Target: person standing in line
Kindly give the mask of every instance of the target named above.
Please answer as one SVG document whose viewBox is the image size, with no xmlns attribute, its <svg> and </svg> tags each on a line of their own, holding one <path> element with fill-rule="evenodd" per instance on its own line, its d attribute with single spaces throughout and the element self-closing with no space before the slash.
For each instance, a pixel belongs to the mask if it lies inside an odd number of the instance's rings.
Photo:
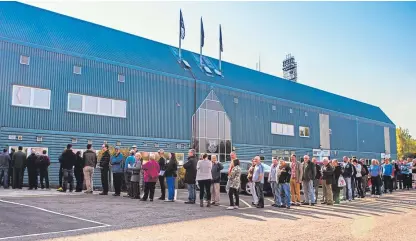
<svg viewBox="0 0 416 241">
<path fill-rule="evenodd" d="M 99 165 L 101 170 L 101 179 L 103 190 L 99 195 L 108 195 L 109 185 L 108 176 L 109 178 L 109 167 L 111 159 L 111 156 L 108 149 L 108 144 L 104 144 L 102 148 L 103 153 L 102 154 Z"/>
<path fill-rule="evenodd" d="M 170 157 L 166 167 L 165 174 L 167 184 L 168 188 L 168 199 L 164 201 L 169 202 L 174 202 L 175 194 L 175 182 L 177 175 L 177 166 L 178 164 L 175 153 L 170 153 Z"/>
<path fill-rule="evenodd" d="M 346 183 L 346 185 L 343 189 L 344 202 L 345 201 L 347 200 L 351 202 L 352 200 L 352 182 L 353 168 L 348 157 L 344 156 L 343 159 L 344 165 L 343 170 L 344 168 L 343 175 L 342 173 L 344 179 Z"/>
<path fill-rule="evenodd" d="M 34 152 L 32 152 L 27 159 L 27 166 L 29 182 L 29 190 L 33 190 L 33 189 L 37 190 L 38 186 L 38 182 L 37 177 L 38 176 L 37 169 L 37 163 L 38 157 L 37 153 Z M 31 150 L 33 151 L 33 149 Z"/>
<path fill-rule="evenodd" d="M 135 155 L 137 152 L 138 152 L 136 144 L 135 146 L 134 144 L 131 148 L 130 152 L 134 152 Z"/>
<path fill-rule="evenodd" d="M 50 165 L 50 160 L 48 156 L 47 155 L 47 151 L 45 150 L 43 150 L 42 155 L 39 156 L 38 160 L 38 164 L 37 166 L 39 170 L 40 180 L 41 189 L 44 189 L 46 184 L 46 189 L 50 190 L 49 189 L 49 181 L 48 168 Z"/>
<path fill-rule="evenodd" d="M 321 176 L 322 176 L 321 172 L 321 168 L 319 164 L 318 165 L 317 160 L 314 156 L 311 161 L 315 164 L 316 174 L 315 178 L 313 182 L 314 183 L 315 199 L 314 201 L 316 205 L 318 202 L 318 194 L 320 182 Z"/>
<path fill-rule="evenodd" d="M 160 167 L 160 171 L 158 179 L 159 181 L 161 191 L 161 195 L 159 198 L 159 200 L 165 200 L 166 193 L 165 178 L 164 174 L 166 169 L 166 160 L 164 154 L 164 150 L 162 149 L 161 148 L 158 152 L 158 153 L 160 157 L 158 163 Z"/>
<path fill-rule="evenodd" d="M 256 193 L 255 184 L 253 181 L 253 177 L 254 171 L 256 164 L 256 163 L 253 157 L 252 162 L 252 164 L 248 171 L 248 175 L 247 177 L 249 184 L 252 196 L 253 202 L 252 200 L 252 205 L 255 206 L 259 205 L 258 204 L 258 197 Z"/>
<path fill-rule="evenodd" d="M 406 173 L 406 181 L 407 185 L 406 186 L 407 190 L 410 190 L 412 187 L 412 172 L 413 164 L 411 158 L 408 158 L 405 166 L 407 170 Z"/>
<path fill-rule="evenodd" d="M 415 181 L 414 185 L 413 183 L 415 190 L 416 188 L 416 159 L 413 159 L 412 170 L 412 180 L 414 180 L 410 182 L 414 183 L 412 182 Z"/>
<path fill-rule="evenodd" d="M 76 154 L 76 161 L 74 167 L 74 174 L 76 181 L 76 185 L 75 192 L 82 192 L 83 188 L 84 178 L 83 170 L 84 166 L 84 162 L 80 152 L 79 150 Z"/>
<path fill-rule="evenodd" d="M 377 160 L 373 159 L 372 162 L 372 164 L 369 169 L 370 174 L 371 178 L 371 182 L 372 186 L 371 197 L 374 197 L 376 194 L 378 198 L 380 194 L 380 177 L 381 169 L 379 165 L 377 164 Z"/>
<path fill-rule="evenodd" d="M 392 179 L 393 171 L 393 167 L 389 162 L 388 158 L 385 158 L 384 163 L 384 165 L 382 165 L 382 172 L 384 187 L 384 193 L 387 193 L 389 189 L 390 194 L 391 194 L 393 190 Z"/>
<path fill-rule="evenodd" d="M 12 164 L 13 156 L 14 152 L 15 154 L 15 149 L 13 148 L 11 148 L 11 153 L 10 151 L 9 157 L 10 159 L 8 172 L 9 178 L 8 186 L 11 187 L 13 186 L 13 162 Z"/>
<path fill-rule="evenodd" d="M 211 204 L 215 206 L 218 206 L 220 201 L 220 187 L 221 173 L 222 168 L 223 170 L 223 165 L 219 162 L 218 162 L 216 154 L 211 156 L 212 166 L 212 174 L 211 193 Z"/>
<path fill-rule="evenodd" d="M 131 191 L 131 198 L 134 199 L 140 199 L 140 172 L 142 165 L 141 158 L 141 154 L 138 152 L 137 152 L 134 157 L 135 162 L 132 164 L 128 165 L 128 169 L 131 173 L 130 185 L 132 190 Z"/>
<path fill-rule="evenodd" d="M 8 189 L 9 187 L 9 173 L 10 157 L 8 153 L 7 154 L 7 149 L 4 149 L 2 153 L 0 155 L 0 180 L 3 179 L 3 187 L 4 189 Z"/>
<path fill-rule="evenodd" d="M 340 204 L 340 193 L 341 189 L 338 185 L 338 181 L 340 177 L 342 174 L 342 169 L 340 165 L 339 166 L 338 161 L 339 160 L 336 159 L 332 160 L 332 165 L 334 169 L 334 182 L 332 186 L 333 195 L 333 199 L 335 203 L 336 204 Z"/>
<path fill-rule="evenodd" d="M 303 170 L 302 165 L 296 158 L 297 158 L 295 154 L 291 154 L 291 179 L 290 184 L 291 200 L 293 205 L 299 206 L 300 204 L 300 185 L 302 178 L 303 174 Z"/>
<path fill-rule="evenodd" d="M 126 185 L 127 191 L 127 195 L 123 196 L 126 197 L 133 197 L 132 190 L 133 192 L 131 184 L 132 169 L 129 168 L 129 166 L 131 167 L 135 164 L 136 160 L 135 155 L 136 154 L 132 149 L 130 152 L 130 156 L 126 158 L 125 163 L 123 167 L 124 178 Z"/>
<path fill-rule="evenodd" d="M 66 149 L 62 155 L 60 160 L 62 165 L 63 171 L 64 182 L 63 183 L 63 191 L 61 192 L 66 192 L 69 182 L 69 192 L 73 192 L 73 168 L 75 164 L 77 159 L 76 155 L 73 151 L 72 148 L 72 144 L 68 144 Z"/>
<path fill-rule="evenodd" d="M 257 156 L 253 159 L 255 159 L 256 164 L 253 175 L 253 181 L 255 184 L 256 193 L 258 196 L 258 205 L 255 207 L 260 208 L 264 208 L 264 193 L 263 189 L 264 181 L 264 168 L 261 162 L 260 156 Z"/>
<path fill-rule="evenodd" d="M 367 165 L 366 166 L 365 161 L 364 159 L 360 159 L 359 163 L 362 167 L 362 172 L 361 170 L 362 178 L 362 184 L 363 196 L 365 197 L 366 195 L 368 183 L 368 175 L 369 173 Z"/>
<path fill-rule="evenodd" d="M 83 153 L 83 157 L 84 167 L 83 171 L 86 185 L 86 189 L 85 193 L 88 194 L 92 194 L 93 192 L 93 181 L 94 169 L 97 165 L 97 157 L 96 153 L 92 150 L 92 146 L 93 145 L 89 144 L 87 146 L 87 150 Z"/>
<path fill-rule="evenodd" d="M 241 173 L 240 162 L 238 159 L 234 159 L 231 163 L 231 170 L 228 175 L 229 185 L 229 192 L 228 192 L 230 204 L 227 210 L 231 210 L 238 209 L 239 207 L 239 194 L 241 182 Z M 235 202 L 234 200 L 235 197 Z"/>
<path fill-rule="evenodd" d="M 315 205 L 315 198 L 313 186 L 313 182 L 315 178 L 316 174 L 316 168 L 314 163 L 310 161 L 310 157 L 307 155 L 304 156 L 303 171 L 302 179 L 303 185 L 304 195 L 304 199 L 305 201 L 301 204 L 304 205 L 311 205 L 311 206 Z"/>
<path fill-rule="evenodd" d="M 393 170 L 393 190 L 395 190 L 395 192 L 398 188 L 398 174 L 399 172 L 398 161 L 396 160 L 392 162 Z"/>
<path fill-rule="evenodd" d="M 12 160 L 13 168 L 13 189 L 22 189 L 23 185 L 24 169 L 25 169 L 27 160 L 26 155 L 23 151 L 23 147 L 19 145 L 18 150 L 18 151 L 14 153 Z"/>
<path fill-rule="evenodd" d="M 404 160 L 400 159 L 397 164 L 398 164 L 398 172 L 397 176 L 398 182 L 398 189 L 403 190 L 403 187 L 404 179 L 402 171 L 403 161 Z"/>
<path fill-rule="evenodd" d="M 155 161 L 155 154 L 151 153 L 149 157 L 149 161 L 143 165 L 142 166 L 142 167 L 144 171 L 144 180 L 145 184 L 144 195 L 142 199 L 139 200 L 143 201 L 147 201 L 148 196 L 150 201 L 154 200 L 155 185 L 157 181 L 159 176 L 160 170 L 159 164 Z M 150 197 L 149 195 L 150 192 Z"/>
<path fill-rule="evenodd" d="M 321 204 L 333 205 L 333 199 L 332 186 L 334 179 L 334 169 L 329 162 L 328 158 L 325 157 L 323 160 L 323 165 L 322 169 L 323 175 L 323 189 L 325 190 L 326 196 L 326 202 L 325 202 Z"/>
<path fill-rule="evenodd" d="M 197 160 L 196 153 L 194 149 L 190 149 L 188 153 L 188 159 L 187 161 L 183 166 L 186 171 L 185 176 L 185 180 L 183 181 L 187 184 L 188 194 L 188 201 L 185 202 L 185 204 L 195 204 L 196 198 L 196 192 L 195 183 L 196 185 Z"/>
<path fill-rule="evenodd" d="M 59 178 L 58 176 L 59 180 L 58 181 L 59 185 L 57 191 L 62 192 L 63 190 L 63 168 L 61 163 L 62 155 L 63 153 L 62 153 L 58 159 L 59 163 Z M 62 152 L 65 152 L 66 149 L 64 149 L 64 151 Z"/>
<path fill-rule="evenodd" d="M 356 170 L 355 179 L 356 186 L 358 193 L 358 198 L 364 198 L 364 194 L 362 188 L 362 181 L 363 167 L 359 164 L 357 159 L 353 159 L 353 166 L 354 166 Z"/>
<path fill-rule="evenodd" d="M 278 207 L 282 208 L 287 207 L 285 208 L 290 209 L 291 201 L 290 189 L 291 171 L 290 166 L 282 159 L 281 158 L 278 173 L 278 184 L 279 188 L 278 199 Z M 282 196 L 279 194 L 282 194 L 283 193 L 284 199 L 282 202 Z"/>
<path fill-rule="evenodd" d="M 198 161 L 197 166 L 197 170 L 196 179 L 198 182 L 200 189 L 200 207 L 203 207 L 204 195 L 205 194 L 206 194 L 207 200 L 207 207 L 211 207 L 210 199 L 211 201 L 211 191 L 210 191 L 212 176 L 212 163 L 209 159 L 208 161 L 208 156 L 207 154 L 203 154 L 202 158 L 204 159 Z"/>
<path fill-rule="evenodd" d="M 121 166 L 121 165 L 124 160 L 124 158 L 121 152 L 120 151 L 120 147 L 116 146 L 115 149 L 115 153 L 111 158 L 111 162 L 113 177 L 113 183 L 115 191 L 116 192 L 112 195 L 115 196 L 120 196 L 121 192 L 122 180 L 124 176 L 122 167 Z"/>
<path fill-rule="evenodd" d="M 275 158 L 273 158 L 271 167 L 270 172 L 268 177 L 268 181 L 271 187 L 274 199 L 274 204 L 272 204 L 273 207 L 277 207 L 280 205 L 279 202 L 278 196 L 280 195 L 280 191 L 278 186 L 279 182 L 278 175 L 279 169 L 278 160 Z"/>
</svg>

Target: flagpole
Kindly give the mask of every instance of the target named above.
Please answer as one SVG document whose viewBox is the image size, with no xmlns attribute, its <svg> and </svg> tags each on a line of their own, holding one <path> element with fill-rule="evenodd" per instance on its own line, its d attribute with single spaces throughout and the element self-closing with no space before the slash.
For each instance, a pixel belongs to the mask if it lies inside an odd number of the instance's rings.
<svg viewBox="0 0 416 241">
<path fill-rule="evenodd" d="M 202 69 L 202 36 L 203 38 L 202 33 L 202 23 L 203 25 L 202 21 L 202 17 L 201 17 L 200 32 L 200 66 Z"/>
<path fill-rule="evenodd" d="M 180 21 L 179 26 L 179 52 L 178 50 L 179 58 L 180 63 L 181 61 L 181 38 L 182 40 L 181 35 L 181 19 L 182 15 L 181 17 L 182 14 L 180 9 L 180 19 L 179 23 Z"/>
<path fill-rule="evenodd" d="M 219 29 L 220 33 L 220 37 L 219 50 L 219 71 L 222 72 L 221 61 L 221 54 L 222 50 L 221 49 L 222 41 L 222 37 L 221 24 L 220 27 L 220 31 Z"/>
</svg>

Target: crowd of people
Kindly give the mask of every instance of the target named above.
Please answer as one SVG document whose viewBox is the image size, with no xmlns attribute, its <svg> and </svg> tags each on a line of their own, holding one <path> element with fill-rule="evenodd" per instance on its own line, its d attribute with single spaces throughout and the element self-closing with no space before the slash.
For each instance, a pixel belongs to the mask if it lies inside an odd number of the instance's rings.
<svg viewBox="0 0 416 241">
<path fill-rule="evenodd" d="M 322 185 L 323 192 L 321 204 L 331 205 L 346 201 L 350 202 L 356 198 L 365 198 L 371 184 L 371 197 L 378 197 L 384 193 L 391 193 L 398 189 L 408 190 L 416 187 L 412 187 L 412 179 L 416 174 L 416 159 L 392 161 L 386 158 L 381 165 L 375 158 L 368 167 L 364 159 L 343 157 L 342 163 L 335 159 L 323 158 L 322 164 L 315 158 L 310 159 L 308 155 L 303 156 L 302 162 L 297 159 L 296 155 L 292 155 L 290 163 L 274 157 L 267 180 L 271 187 L 274 198 L 273 207 L 288 208 L 292 206 L 308 205 L 315 206 L 318 202 L 318 188 Z M 59 192 L 83 192 L 85 183 L 85 194 L 93 194 L 93 178 L 95 169 L 99 168 L 101 175 L 102 192 L 98 195 L 108 195 L 109 189 L 109 176 L 111 171 L 114 190 L 113 196 L 120 196 L 124 182 L 127 192 L 126 197 L 143 201 L 153 201 L 157 182 L 159 182 L 161 196 L 158 198 L 167 202 L 175 202 L 175 183 L 178 176 L 178 162 L 174 153 L 165 154 L 163 149 L 158 151 L 158 161 L 154 153 L 150 154 L 148 160 L 144 161 L 136 146 L 132 147 L 128 157 L 124 157 L 119 147 L 115 147 L 115 152 L 111 155 L 107 144 L 103 145 L 100 159 L 89 143 L 87 149 L 84 153 L 79 152 L 75 154 L 70 143 L 59 158 Z M 221 171 L 224 167 L 217 159 L 217 155 L 202 154 L 198 160 L 195 149 L 190 149 L 188 155 L 187 160 L 183 166 L 185 170 L 184 183 L 187 184 L 188 199 L 184 204 L 195 204 L 197 200 L 196 193 L 196 183 L 200 187 L 199 203 L 202 208 L 206 199 L 206 207 L 220 205 L 220 191 Z M 15 151 L 8 153 L 6 149 L 0 154 L 0 177 L 4 188 L 22 189 L 25 170 L 27 167 L 29 190 L 38 189 L 38 177 L 40 177 L 40 189 L 49 189 L 49 181 L 48 168 L 51 163 L 46 151 L 42 153 L 32 153 L 27 157 L 21 146 Z M 259 155 L 252 159 L 252 165 L 248 171 L 247 180 L 251 188 L 252 198 L 252 204 L 258 208 L 264 208 L 264 195 L 265 169 Z M 242 170 L 236 153 L 232 151 L 230 166 L 227 171 L 228 177 L 226 188 L 229 198 L 229 205 L 228 210 L 238 209 L 242 178 Z M 303 200 L 301 203 L 301 189 L 303 189 Z M 167 198 L 165 182 L 167 185 Z"/>
</svg>

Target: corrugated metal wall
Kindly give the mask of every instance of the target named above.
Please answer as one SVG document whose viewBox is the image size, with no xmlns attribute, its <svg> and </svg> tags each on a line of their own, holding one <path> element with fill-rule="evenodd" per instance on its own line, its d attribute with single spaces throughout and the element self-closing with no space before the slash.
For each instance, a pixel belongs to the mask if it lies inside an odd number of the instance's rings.
<svg viewBox="0 0 416 241">
<path fill-rule="evenodd" d="M 28 139 L 24 139 L 22 144 L 33 146 L 36 142 L 36 135 L 45 131 L 51 131 L 42 144 L 51 148 L 51 157 L 56 158 L 58 154 L 74 136 L 80 140 L 79 145 L 83 147 L 87 144 L 86 138 L 92 138 L 94 142 L 102 144 L 103 140 L 139 145 L 136 141 L 157 138 L 168 143 L 189 142 L 191 134 L 191 117 L 193 113 L 193 82 L 186 78 L 119 66 L 42 50 L 0 41 L 0 123 L 3 128 L 0 141 L 0 145 L 15 145 L 7 139 L 8 133 L 19 133 L 29 129 Z M 249 159 L 254 155 L 260 154 L 271 158 L 271 151 L 276 149 L 295 150 L 300 156 L 320 147 L 319 114 L 329 114 L 331 148 L 333 156 L 368 154 L 375 156 L 384 151 L 384 140 L 383 127 L 389 125 L 353 117 L 283 100 L 250 93 L 211 83 L 198 81 L 197 104 L 199 106 L 211 90 L 214 90 L 225 109 L 232 123 L 232 141 L 242 156 Z M 116 118 L 67 112 L 67 95 L 70 92 L 117 99 L 127 100 L 127 118 Z M 11 106 L 12 84 L 18 84 L 51 89 L 51 110 L 34 109 Z M 295 136 L 271 135 L 271 122 L 275 122 L 294 125 Z M 299 126 L 310 127 L 310 138 L 299 137 Z M 20 55 L 30 56 L 30 66 L 18 64 Z M 396 150 L 396 135 L 391 134 L 391 149 L 394 156 Z M 82 66 L 82 75 L 73 75 L 73 65 Z M 126 79 L 125 83 L 118 83 L 117 78 L 119 73 L 124 74 Z M 390 132 L 394 132 L 390 125 Z"/>
</svg>

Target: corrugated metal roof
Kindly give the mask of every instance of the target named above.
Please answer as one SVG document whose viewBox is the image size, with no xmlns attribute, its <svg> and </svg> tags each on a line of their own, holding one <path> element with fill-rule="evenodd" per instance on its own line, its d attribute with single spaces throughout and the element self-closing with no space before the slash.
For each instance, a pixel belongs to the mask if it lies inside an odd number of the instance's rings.
<svg viewBox="0 0 416 241">
<path fill-rule="evenodd" d="M 191 77 L 189 72 L 184 70 L 177 64 L 177 60 L 170 46 L 112 29 L 24 4 L 13 2 L 0 2 L 0 37 L 13 40 L 77 54 L 113 61 L 186 77 Z M 230 63 L 223 62 L 224 77 L 215 76 L 209 77 L 198 68 L 194 57 L 195 53 L 183 51 L 183 56 L 190 64 L 196 77 L 201 80 L 234 88 L 258 93 L 352 115 L 391 124 L 393 123 L 380 108 L 298 83 L 294 83 L 283 79 Z M 208 66 L 216 67 L 217 60 L 209 57 L 204 57 Z"/>
</svg>

